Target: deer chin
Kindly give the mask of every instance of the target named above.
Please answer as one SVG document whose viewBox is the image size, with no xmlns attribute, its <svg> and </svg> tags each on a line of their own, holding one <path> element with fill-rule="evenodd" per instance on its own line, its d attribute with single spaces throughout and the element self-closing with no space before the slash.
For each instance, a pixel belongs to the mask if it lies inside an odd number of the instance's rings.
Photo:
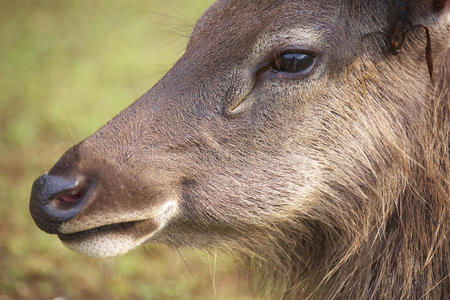
<svg viewBox="0 0 450 300">
<path fill-rule="evenodd" d="M 154 234 L 164 228 L 168 221 L 176 214 L 177 210 L 176 202 L 170 201 L 161 206 L 158 214 L 151 218 L 142 220 L 125 221 L 110 223 L 104 225 L 78 231 L 74 230 L 70 232 L 59 232 L 58 236 L 65 246 L 72 250 L 91 257 L 110 257 L 122 255 L 142 244 L 150 240 Z"/>
</svg>

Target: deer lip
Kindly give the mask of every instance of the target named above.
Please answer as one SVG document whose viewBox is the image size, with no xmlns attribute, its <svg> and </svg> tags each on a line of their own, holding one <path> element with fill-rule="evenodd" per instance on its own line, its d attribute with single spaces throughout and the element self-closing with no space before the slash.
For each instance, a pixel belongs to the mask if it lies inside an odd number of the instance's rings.
<svg viewBox="0 0 450 300">
<path fill-rule="evenodd" d="M 115 232 L 127 232 L 131 230 L 138 224 L 146 221 L 131 221 L 129 222 L 124 222 L 105 225 L 85 230 L 68 234 L 60 233 L 57 234 L 60 240 L 65 241 L 72 241 L 91 236 L 101 234 Z"/>
</svg>

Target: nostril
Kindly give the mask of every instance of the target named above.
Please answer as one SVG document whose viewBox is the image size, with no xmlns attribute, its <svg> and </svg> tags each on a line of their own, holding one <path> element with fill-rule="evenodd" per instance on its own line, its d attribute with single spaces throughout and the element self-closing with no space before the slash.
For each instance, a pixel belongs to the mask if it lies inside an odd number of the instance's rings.
<svg viewBox="0 0 450 300">
<path fill-rule="evenodd" d="M 65 194 L 61 195 L 56 198 L 52 200 L 52 205 L 56 206 L 54 207 L 59 207 L 63 209 L 71 206 L 77 203 L 83 196 L 83 194 L 79 192 L 74 193 L 76 194 L 71 193 L 69 194 Z"/>
<path fill-rule="evenodd" d="M 81 210 L 89 196 L 89 195 L 93 188 L 94 184 L 92 180 L 82 176 L 78 176 L 71 186 L 63 187 L 59 190 L 55 190 L 47 196 L 47 201 L 42 202 L 42 209 L 47 215 L 59 221 L 65 221 L 75 216 Z"/>
<path fill-rule="evenodd" d="M 37 225 L 43 230 L 50 233 L 57 233 L 58 228 L 61 223 L 70 219 L 77 215 L 84 206 L 93 190 L 96 182 L 91 178 L 79 175 L 71 178 L 67 178 L 45 174 L 36 180 L 33 185 L 30 202 L 30 208 L 31 214 Z"/>
<path fill-rule="evenodd" d="M 74 188 L 66 191 L 63 191 L 58 195 L 53 198 L 49 201 L 48 206 L 56 210 L 64 211 L 72 209 L 78 205 L 84 199 L 86 195 L 89 191 L 92 184 L 91 180 L 78 180 Z"/>
</svg>

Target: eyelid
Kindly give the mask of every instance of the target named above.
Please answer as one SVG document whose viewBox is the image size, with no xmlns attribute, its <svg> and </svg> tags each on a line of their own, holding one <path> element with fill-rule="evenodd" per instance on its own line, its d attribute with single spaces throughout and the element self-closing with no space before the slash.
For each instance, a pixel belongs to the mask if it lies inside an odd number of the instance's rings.
<svg viewBox="0 0 450 300">
<path fill-rule="evenodd" d="M 320 56 L 319 52 L 314 50 L 309 47 L 300 47 L 284 47 L 283 50 L 279 51 L 272 52 L 270 56 L 267 56 L 264 62 L 259 65 L 255 74 L 257 81 L 267 79 L 302 79 L 308 77 L 318 64 Z M 313 63 L 310 70 L 303 74 L 301 73 L 271 72 L 269 71 L 273 66 L 275 59 L 280 56 L 289 53 L 301 53 L 311 55 L 314 59 Z"/>
<path fill-rule="evenodd" d="M 311 46 L 303 46 L 293 45 L 291 46 L 284 46 L 283 48 L 273 51 L 266 56 L 264 58 L 261 63 L 256 66 L 256 76 L 258 77 L 272 66 L 275 59 L 279 56 L 289 53 L 302 53 L 313 56 L 315 59 L 315 63 L 316 65 L 321 53 L 315 48 Z"/>
<path fill-rule="evenodd" d="M 290 53 L 297 53 L 309 55 L 315 57 L 317 56 L 317 52 L 312 49 L 308 48 L 310 47 L 302 48 L 297 47 L 293 47 L 291 48 L 286 48 L 283 50 L 275 53 L 274 55 L 279 56 Z"/>
</svg>

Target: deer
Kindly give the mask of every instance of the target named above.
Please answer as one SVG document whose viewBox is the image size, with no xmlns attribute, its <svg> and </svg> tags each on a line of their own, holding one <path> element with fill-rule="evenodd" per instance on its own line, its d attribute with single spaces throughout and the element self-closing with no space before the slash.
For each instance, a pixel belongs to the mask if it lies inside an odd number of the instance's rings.
<svg viewBox="0 0 450 300">
<path fill-rule="evenodd" d="M 33 182 L 29 208 L 36 225 L 46 233 L 56 235 L 66 247 L 88 256 L 105 257 L 121 255 L 141 245 L 158 242 L 175 247 L 221 248 L 239 254 L 258 292 L 276 299 L 448 299 L 450 295 L 449 262 L 449 70 L 450 28 L 449 1 L 423 0 L 346 0 L 336 1 L 314 0 L 218 0 L 209 7 L 196 24 L 183 55 L 151 89 L 86 139 L 68 150 L 51 169 Z"/>
</svg>

